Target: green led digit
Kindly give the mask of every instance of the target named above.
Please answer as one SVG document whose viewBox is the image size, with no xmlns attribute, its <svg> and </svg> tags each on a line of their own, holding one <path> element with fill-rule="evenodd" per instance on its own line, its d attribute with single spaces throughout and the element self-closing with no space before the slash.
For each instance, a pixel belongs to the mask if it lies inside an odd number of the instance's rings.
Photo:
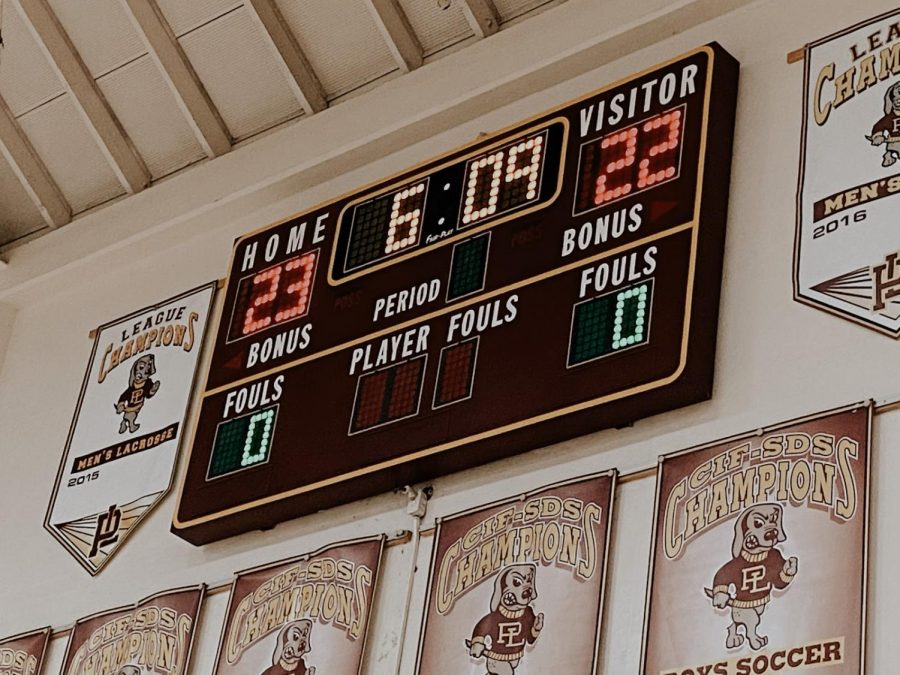
<svg viewBox="0 0 900 675">
<path fill-rule="evenodd" d="M 642 284 L 619 292 L 616 297 L 616 304 L 612 345 L 614 350 L 622 349 L 642 342 L 644 338 L 647 312 L 648 284 Z"/>
<path fill-rule="evenodd" d="M 268 453 L 274 410 L 270 409 L 255 413 L 251 418 L 245 439 L 241 466 L 245 467 L 264 461 Z M 261 427 L 261 431 L 257 434 L 257 429 Z M 253 449 L 255 442 L 256 446 L 255 452 Z"/>
</svg>

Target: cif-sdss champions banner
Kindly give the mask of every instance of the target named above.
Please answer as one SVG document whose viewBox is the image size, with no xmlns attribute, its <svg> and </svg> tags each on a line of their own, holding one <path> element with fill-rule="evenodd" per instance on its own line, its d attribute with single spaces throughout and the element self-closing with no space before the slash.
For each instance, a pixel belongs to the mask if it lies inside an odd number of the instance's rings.
<svg viewBox="0 0 900 675">
<path fill-rule="evenodd" d="M 215 675 L 357 675 L 361 670 L 366 638 L 385 537 L 380 536 L 327 546 L 317 552 L 238 573 L 234 580 L 216 662 Z"/>
<path fill-rule="evenodd" d="M 769 429 L 663 457 L 659 464 L 651 573 L 645 621 L 642 675 L 759 675 L 787 672 L 857 675 L 863 674 L 871 406 L 862 405 L 790 422 Z"/>
<path fill-rule="evenodd" d="M 154 673 L 169 675 L 187 675 L 192 647 L 205 587 L 201 586 L 167 591 L 140 601 L 133 606 L 101 612 L 77 621 L 71 632 L 64 659 L 61 675 L 142 675 Z"/>
<path fill-rule="evenodd" d="M 170 488 L 195 374 L 216 286 L 213 282 L 97 328 L 92 352 L 45 519 L 45 527 L 90 574 L 97 574 L 150 510 L 161 501 Z"/>
<path fill-rule="evenodd" d="M 419 675 L 485 675 L 545 675 L 550 672 L 571 675 L 593 675 L 598 669 L 600 630 L 611 512 L 616 476 L 614 471 L 551 486 L 517 497 L 441 519 L 436 532 L 416 670 Z"/>
<path fill-rule="evenodd" d="M 900 337 L 900 235 L 897 228 L 900 209 L 900 9 L 809 44 L 805 53 L 805 103 L 795 245 L 794 286 L 796 299 L 895 337 Z"/>
</svg>

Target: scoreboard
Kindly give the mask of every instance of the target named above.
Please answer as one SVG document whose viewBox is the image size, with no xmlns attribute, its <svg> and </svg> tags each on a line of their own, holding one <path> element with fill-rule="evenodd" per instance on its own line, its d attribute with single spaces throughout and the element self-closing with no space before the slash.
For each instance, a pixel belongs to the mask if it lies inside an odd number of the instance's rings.
<svg viewBox="0 0 900 675">
<path fill-rule="evenodd" d="M 715 43 L 376 184 L 240 238 L 234 246 L 226 292 L 172 531 L 198 545 L 363 497 L 707 399 L 711 393 L 739 64 Z"/>
</svg>

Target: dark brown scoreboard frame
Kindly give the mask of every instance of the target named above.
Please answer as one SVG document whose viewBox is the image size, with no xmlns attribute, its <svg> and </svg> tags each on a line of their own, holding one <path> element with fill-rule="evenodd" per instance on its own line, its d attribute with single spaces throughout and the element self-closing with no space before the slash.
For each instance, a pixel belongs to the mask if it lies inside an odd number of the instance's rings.
<svg viewBox="0 0 900 675">
<path fill-rule="evenodd" d="M 465 146 L 239 238 L 235 243 L 227 293 L 219 314 L 215 351 L 226 348 L 237 284 L 242 274 L 235 266 L 239 246 L 254 236 L 303 220 L 327 208 L 343 204 L 316 262 L 319 268 L 327 264 L 327 277 L 314 282 L 335 288 L 377 272 L 553 206 L 578 181 L 564 174 L 567 148 L 576 150 L 598 135 L 570 139 L 571 129 L 564 133 L 556 185 L 552 197 L 480 225 L 468 227 L 441 241 L 378 263 L 337 280 L 331 278 L 342 216 L 354 205 L 425 176 L 434 176 L 440 168 L 479 154 L 534 129 L 550 128 L 568 109 L 686 61 L 706 57 L 703 117 L 697 162 L 693 193 L 692 217 L 650 234 L 577 254 L 547 272 L 493 290 L 485 287 L 471 297 L 402 317 L 393 324 L 324 351 L 324 356 L 418 325 L 438 321 L 452 313 L 552 277 L 576 271 L 618 253 L 690 233 L 690 251 L 685 270 L 687 290 L 681 327 L 678 367 L 667 376 L 469 436 L 393 456 L 388 449 L 383 458 L 304 483 L 303 458 L 295 459 L 298 481 L 291 489 L 246 497 L 277 468 L 266 462 L 213 480 L 206 479 L 213 445 L 197 445 L 198 435 L 208 440 L 201 405 L 172 528 L 175 534 L 198 545 L 255 529 L 265 529 L 285 520 L 484 463 L 602 429 L 629 424 L 641 418 L 708 399 L 712 392 L 717 326 L 739 66 L 718 44 L 710 44 L 631 76 Z M 210 369 L 202 403 L 240 385 L 290 370 L 319 357 L 314 351 L 230 381 Z M 600 214 L 622 207 L 615 201 L 574 216 L 574 203 L 569 208 L 570 219 L 559 230 L 593 220 Z M 639 115 L 604 129 L 602 136 L 641 122 Z M 404 434 L 405 423 L 387 426 L 389 433 Z M 285 398 L 277 404 L 289 415 L 290 401 Z M 315 430 L 298 445 L 315 441 Z M 638 201 L 643 190 L 623 201 Z M 319 461 L 330 461 L 327 453 L 319 453 Z"/>
</svg>

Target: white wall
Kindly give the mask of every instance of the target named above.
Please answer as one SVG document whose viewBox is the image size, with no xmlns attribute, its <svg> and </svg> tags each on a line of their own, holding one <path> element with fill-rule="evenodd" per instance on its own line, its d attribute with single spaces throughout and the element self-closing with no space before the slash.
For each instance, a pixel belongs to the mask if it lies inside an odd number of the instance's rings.
<svg viewBox="0 0 900 675">
<path fill-rule="evenodd" d="M 632 428 L 602 432 L 437 481 L 427 520 L 564 478 L 616 466 L 624 472 L 654 465 L 657 455 L 811 412 L 867 398 L 884 399 L 900 394 L 895 341 L 791 301 L 791 265 L 801 109 L 802 66 L 785 64 L 785 54 L 811 40 L 892 7 L 890 0 L 772 0 L 630 1 L 571 0 L 561 6 L 367 94 L 85 218 L 10 254 L 11 268 L 0 271 L 0 299 L 19 308 L 0 378 L 0 584 L 0 636 L 43 625 L 64 625 L 79 617 L 177 585 L 227 580 L 234 571 L 306 551 L 335 540 L 411 528 L 401 495 L 385 495 L 197 549 L 168 533 L 175 500 L 170 495 L 97 579 L 90 579 L 41 526 L 90 348 L 88 331 L 100 323 L 224 274 L 233 237 L 471 140 L 479 131 L 499 128 L 704 43 L 717 40 L 743 63 L 714 396 L 709 402 L 639 422 Z M 654 491 L 653 478 L 624 484 L 617 496 L 604 642 L 604 673 L 637 672 Z M 900 495 L 893 478 L 900 475 L 900 415 L 900 411 L 877 417 L 873 487 L 869 673 L 896 672 L 891 636 L 900 628 L 894 605 L 900 586 L 895 570 L 900 557 L 900 544 L 891 520 L 900 512 Z M 367 656 L 369 674 L 392 673 L 402 641 L 399 631 L 411 546 L 388 548 Z M 226 594 L 210 597 L 195 654 L 194 673 L 211 673 Z M 402 672 L 411 673 L 431 539 L 423 540 Z M 54 639 L 48 673 L 58 672 L 66 640 Z M 733 8 L 722 16 L 670 38 L 684 26 Z M 662 8 L 674 13 L 662 20 L 649 14 Z"/>
</svg>

